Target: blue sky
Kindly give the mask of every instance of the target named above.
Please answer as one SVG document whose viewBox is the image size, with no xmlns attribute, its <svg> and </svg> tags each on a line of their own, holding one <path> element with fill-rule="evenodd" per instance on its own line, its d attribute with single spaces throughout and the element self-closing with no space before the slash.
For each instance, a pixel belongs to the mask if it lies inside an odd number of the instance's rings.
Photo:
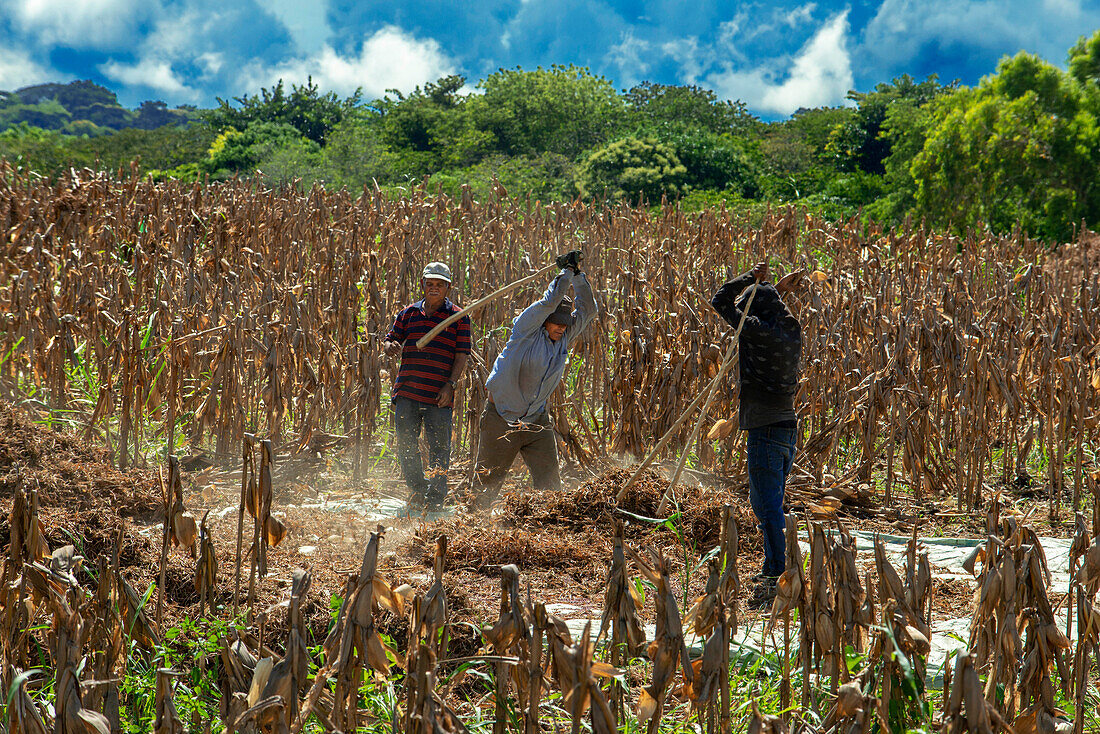
<svg viewBox="0 0 1100 734">
<path fill-rule="evenodd" d="M 5 0 L 0 3 L 0 88 L 9 90 L 35 83 L 88 78 L 114 89 L 124 105 L 133 107 L 145 99 L 212 107 L 215 98 L 253 93 L 281 78 L 298 84 L 311 75 L 323 88 L 347 95 L 360 86 L 368 98 L 380 97 L 389 87 L 406 91 L 450 73 L 464 74 L 471 85 L 497 69 L 571 63 L 589 67 L 623 89 L 643 80 L 672 84 L 696 84 L 713 89 L 722 98 L 744 100 L 753 113 L 769 119 L 785 116 L 800 107 L 842 104 L 848 89 L 864 90 L 903 73 L 973 84 L 994 70 L 999 59 L 1024 49 L 1064 68 L 1066 51 L 1080 37 L 1100 28 L 1100 0 L 873 0 L 801 2 L 625 2 L 618 0 L 484 0 L 480 2 L 331 0 Z"/>
</svg>

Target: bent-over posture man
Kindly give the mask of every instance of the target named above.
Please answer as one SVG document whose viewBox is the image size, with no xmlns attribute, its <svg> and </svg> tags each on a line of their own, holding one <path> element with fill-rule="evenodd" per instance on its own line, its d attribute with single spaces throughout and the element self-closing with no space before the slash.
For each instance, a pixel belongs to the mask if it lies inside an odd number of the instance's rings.
<svg viewBox="0 0 1100 734">
<path fill-rule="evenodd" d="M 776 594 L 776 581 L 785 569 L 785 539 L 784 488 L 794 458 L 798 424 L 794 403 L 800 372 L 801 326 L 781 299 L 794 285 L 796 278 L 785 278 L 775 285 L 767 282 L 768 266 L 762 261 L 750 271 L 724 284 L 713 297 L 712 304 L 719 314 L 734 327 L 738 325 L 753 287 L 756 291 L 739 338 L 740 403 L 739 408 L 739 428 L 746 432 L 751 506 L 759 522 L 764 541 L 765 559 L 762 572 L 753 578 L 757 584 L 748 605 L 755 609 L 769 604 Z"/>
<path fill-rule="evenodd" d="M 486 509 L 496 499 L 503 481 L 517 454 L 521 454 L 529 470 L 535 489 L 559 490 L 561 486 L 555 433 L 546 410 L 547 400 L 560 381 L 566 369 L 570 347 L 597 314 L 597 306 L 591 286 L 579 267 L 581 253 L 576 250 L 556 258 L 560 270 L 540 300 L 527 307 L 514 321 L 509 339 L 495 362 L 486 384 L 490 398 L 480 419 L 480 434 L 471 506 L 476 509 Z M 575 303 L 566 294 L 571 285 L 574 289 Z"/>
<path fill-rule="evenodd" d="M 447 472 L 449 464 L 454 388 L 466 365 L 471 348 L 471 325 L 469 317 L 464 317 L 451 324 L 422 349 L 416 348 L 416 341 L 445 319 L 461 310 L 447 298 L 453 278 L 447 264 L 433 261 L 425 267 L 422 277 L 423 298 L 399 312 L 383 344 L 386 355 L 402 357 L 392 394 L 397 448 L 403 474 L 410 491 L 409 504 L 410 508 L 440 510 L 447 495 Z M 428 448 L 429 478 L 425 478 L 419 442 L 422 427 Z"/>
</svg>

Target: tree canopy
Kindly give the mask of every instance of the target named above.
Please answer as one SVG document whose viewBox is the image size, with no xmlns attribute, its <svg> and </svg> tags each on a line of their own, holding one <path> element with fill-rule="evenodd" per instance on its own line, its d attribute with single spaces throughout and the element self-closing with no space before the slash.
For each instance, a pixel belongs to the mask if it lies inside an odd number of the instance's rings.
<svg viewBox="0 0 1100 734">
<path fill-rule="evenodd" d="M 473 84 L 461 75 L 446 76 L 404 93 L 393 89 L 374 101 L 322 91 L 311 79 L 303 86 L 278 84 L 198 111 L 147 99 L 134 111 L 121 107 L 112 91 L 88 81 L 38 85 L 0 94 L 0 153 L 16 164 L 50 174 L 83 164 L 124 168 L 135 157 L 148 175 L 221 178 L 238 175 L 360 189 L 363 185 L 397 187 L 425 181 L 438 190 L 458 194 L 464 187 L 481 196 L 502 185 L 511 193 L 546 199 L 590 198 L 658 204 L 663 199 L 691 206 L 723 201 L 754 207 L 796 203 L 828 216 L 861 215 L 888 224 L 912 217 L 958 231 L 980 226 L 1002 233 L 1017 227 L 1049 240 L 1066 239 L 1080 221 L 1095 226 L 1100 217 L 1100 192 L 1093 180 L 1100 161 L 1100 34 L 1080 38 L 1068 52 L 1065 70 L 1026 52 L 1003 60 L 993 73 L 972 87 L 903 75 L 865 91 L 851 90 L 844 105 L 800 110 L 783 120 L 763 121 L 751 115 L 742 101 L 722 99 L 704 87 L 643 82 L 618 92 L 610 81 L 579 66 L 500 69 Z"/>
</svg>

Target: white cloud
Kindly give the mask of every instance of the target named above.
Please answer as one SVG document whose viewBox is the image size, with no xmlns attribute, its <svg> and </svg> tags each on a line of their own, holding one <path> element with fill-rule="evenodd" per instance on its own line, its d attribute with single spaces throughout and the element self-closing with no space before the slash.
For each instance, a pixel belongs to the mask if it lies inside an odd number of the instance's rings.
<svg viewBox="0 0 1100 734">
<path fill-rule="evenodd" d="M 134 64 L 127 64 L 111 61 L 100 65 L 99 70 L 109 78 L 130 86 L 147 87 L 166 94 L 197 99 L 197 94 L 182 83 L 166 61 L 152 59 L 143 59 Z"/>
<path fill-rule="evenodd" d="M 687 84 L 695 84 L 704 69 L 704 63 L 703 59 L 706 54 L 701 49 L 697 38 L 691 37 L 667 42 L 662 45 L 662 51 L 668 56 L 677 62 L 680 68 L 680 79 Z"/>
<path fill-rule="evenodd" d="M 636 37 L 631 31 L 626 31 L 622 35 L 619 43 L 611 47 L 605 57 L 608 62 L 616 65 L 619 70 L 618 80 L 623 87 L 628 88 L 633 86 L 642 80 L 650 67 L 648 60 L 652 49 L 650 42 Z"/>
<path fill-rule="evenodd" d="M 325 43 L 332 36 L 332 31 L 327 22 L 328 0 L 313 0 L 307 3 L 300 0 L 267 0 L 266 7 L 285 26 L 301 52 L 314 53 L 322 49 Z"/>
<path fill-rule="evenodd" d="M 23 87 L 39 83 L 62 81 L 56 72 L 41 65 L 33 60 L 27 52 L 10 46 L 0 47 L 0 89 L 10 91 Z"/>
<path fill-rule="evenodd" d="M 794 28 L 801 24 L 812 20 L 813 14 L 817 7 L 816 3 L 812 2 L 793 9 L 788 12 L 781 15 L 782 22 L 788 26 Z"/>
<path fill-rule="evenodd" d="M 1100 10 L 1095 3 L 1082 4 L 1077 0 L 1043 0 L 1038 5 L 1032 0 L 1005 0 L 995 3 L 982 0 L 885 0 L 862 33 L 860 54 L 890 73 L 905 70 L 930 49 L 950 49 L 972 58 L 993 59 L 1025 50 L 1055 63 L 1063 63 L 1067 50 L 1082 33 L 1087 34 L 1100 25 Z"/>
<path fill-rule="evenodd" d="M 155 16 L 159 11 L 159 3 L 155 0 L 17 0 L 8 10 L 16 26 L 42 46 L 61 45 L 82 49 L 113 49 L 131 43 L 138 34 L 137 29 L 146 20 Z"/>
<path fill-rule="evenodd" d="M 310 76 L 321 89 L 348 95 L 361 86 L 366 97 L 380 97 L 390 88 L 406 91 L 456 72 L 455 64 L 434 39 L 418 39 L 395 26 L 386 26 L 362 42 L 358 56 L 343 57 L 326 44 L 316 54 L 270 66 L 254 63 L 243 70 L 238 80 L 239 86 L 246 91 L 270 85 L 281 79 L 288 83 L 305 83 Z"/>
<path fill-rule="evenodd" d="M 854 86 L 848 43 L 849 27 L 846 10 L 825 23 L 792 60 L 784 73 L 780 73 L 775 64 L 748 70 L 726 69 L 707 78 L 709 85 L 725 98 L 743 100 L 753 108 L 781 114 L 789 114 L 802 107 L 813 107 L 843 103 L 846 93 Z"/>
<path fill-rule="evenodd" d="M 206 52 L 198 56 L 195 61 L 203 70 L 206 75 L 211 76 L 216 75 L 223 67 L 225 62 L 223 54 L 214 52 Z"/>
</svg>

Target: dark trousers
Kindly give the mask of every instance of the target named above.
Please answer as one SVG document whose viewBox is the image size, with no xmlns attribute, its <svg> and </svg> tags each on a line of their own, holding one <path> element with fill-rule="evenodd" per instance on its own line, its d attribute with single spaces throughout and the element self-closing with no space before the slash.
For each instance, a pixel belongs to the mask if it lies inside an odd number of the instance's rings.
<svg viewBox="0 0 1100 734">
<path fill-rule="evenodd" d="M 447 471 L 449 467 L 450 444 L 452 429 L 452 408 L 417 401 L 402 397 L 393 400 L 396 440 L 399 459 L 404 478 L 415 498 L 425 503 L 442 503 L 447 494 Z M 428 449 L 428 478 L 425 477 L 419 443 L 422 428 L 424 433 Z"/>
<path fill-rule="evenodd" d="M 752 508 L 760 524 L 764 542 L 765 560 L 762 572 L 768 576 L 780 576 L 785 568 L 785 516 L 783 511 L 785 482 L 791 470 L 794 456 L 797 432 L 795 428 L 772 426 L 766 426 L 747 430 L 747 455 L 749 474 L 749 495 Z"/>
<path fill-rule="evenodd" d="M 480 433 L 475 476 L 472 491 L 477 506 L 486 507 L 496 499 L 506 475 L 517 455 L 521 455 L 531 474 L 534 489 L 559 491 L 561 487 L 558 463 L 556 436 L 545 411 L 532 422 L 515 425 L 507 423 L 499 414 L 491 401 L 486 406 L 480 420 Z"/>
</svg>

